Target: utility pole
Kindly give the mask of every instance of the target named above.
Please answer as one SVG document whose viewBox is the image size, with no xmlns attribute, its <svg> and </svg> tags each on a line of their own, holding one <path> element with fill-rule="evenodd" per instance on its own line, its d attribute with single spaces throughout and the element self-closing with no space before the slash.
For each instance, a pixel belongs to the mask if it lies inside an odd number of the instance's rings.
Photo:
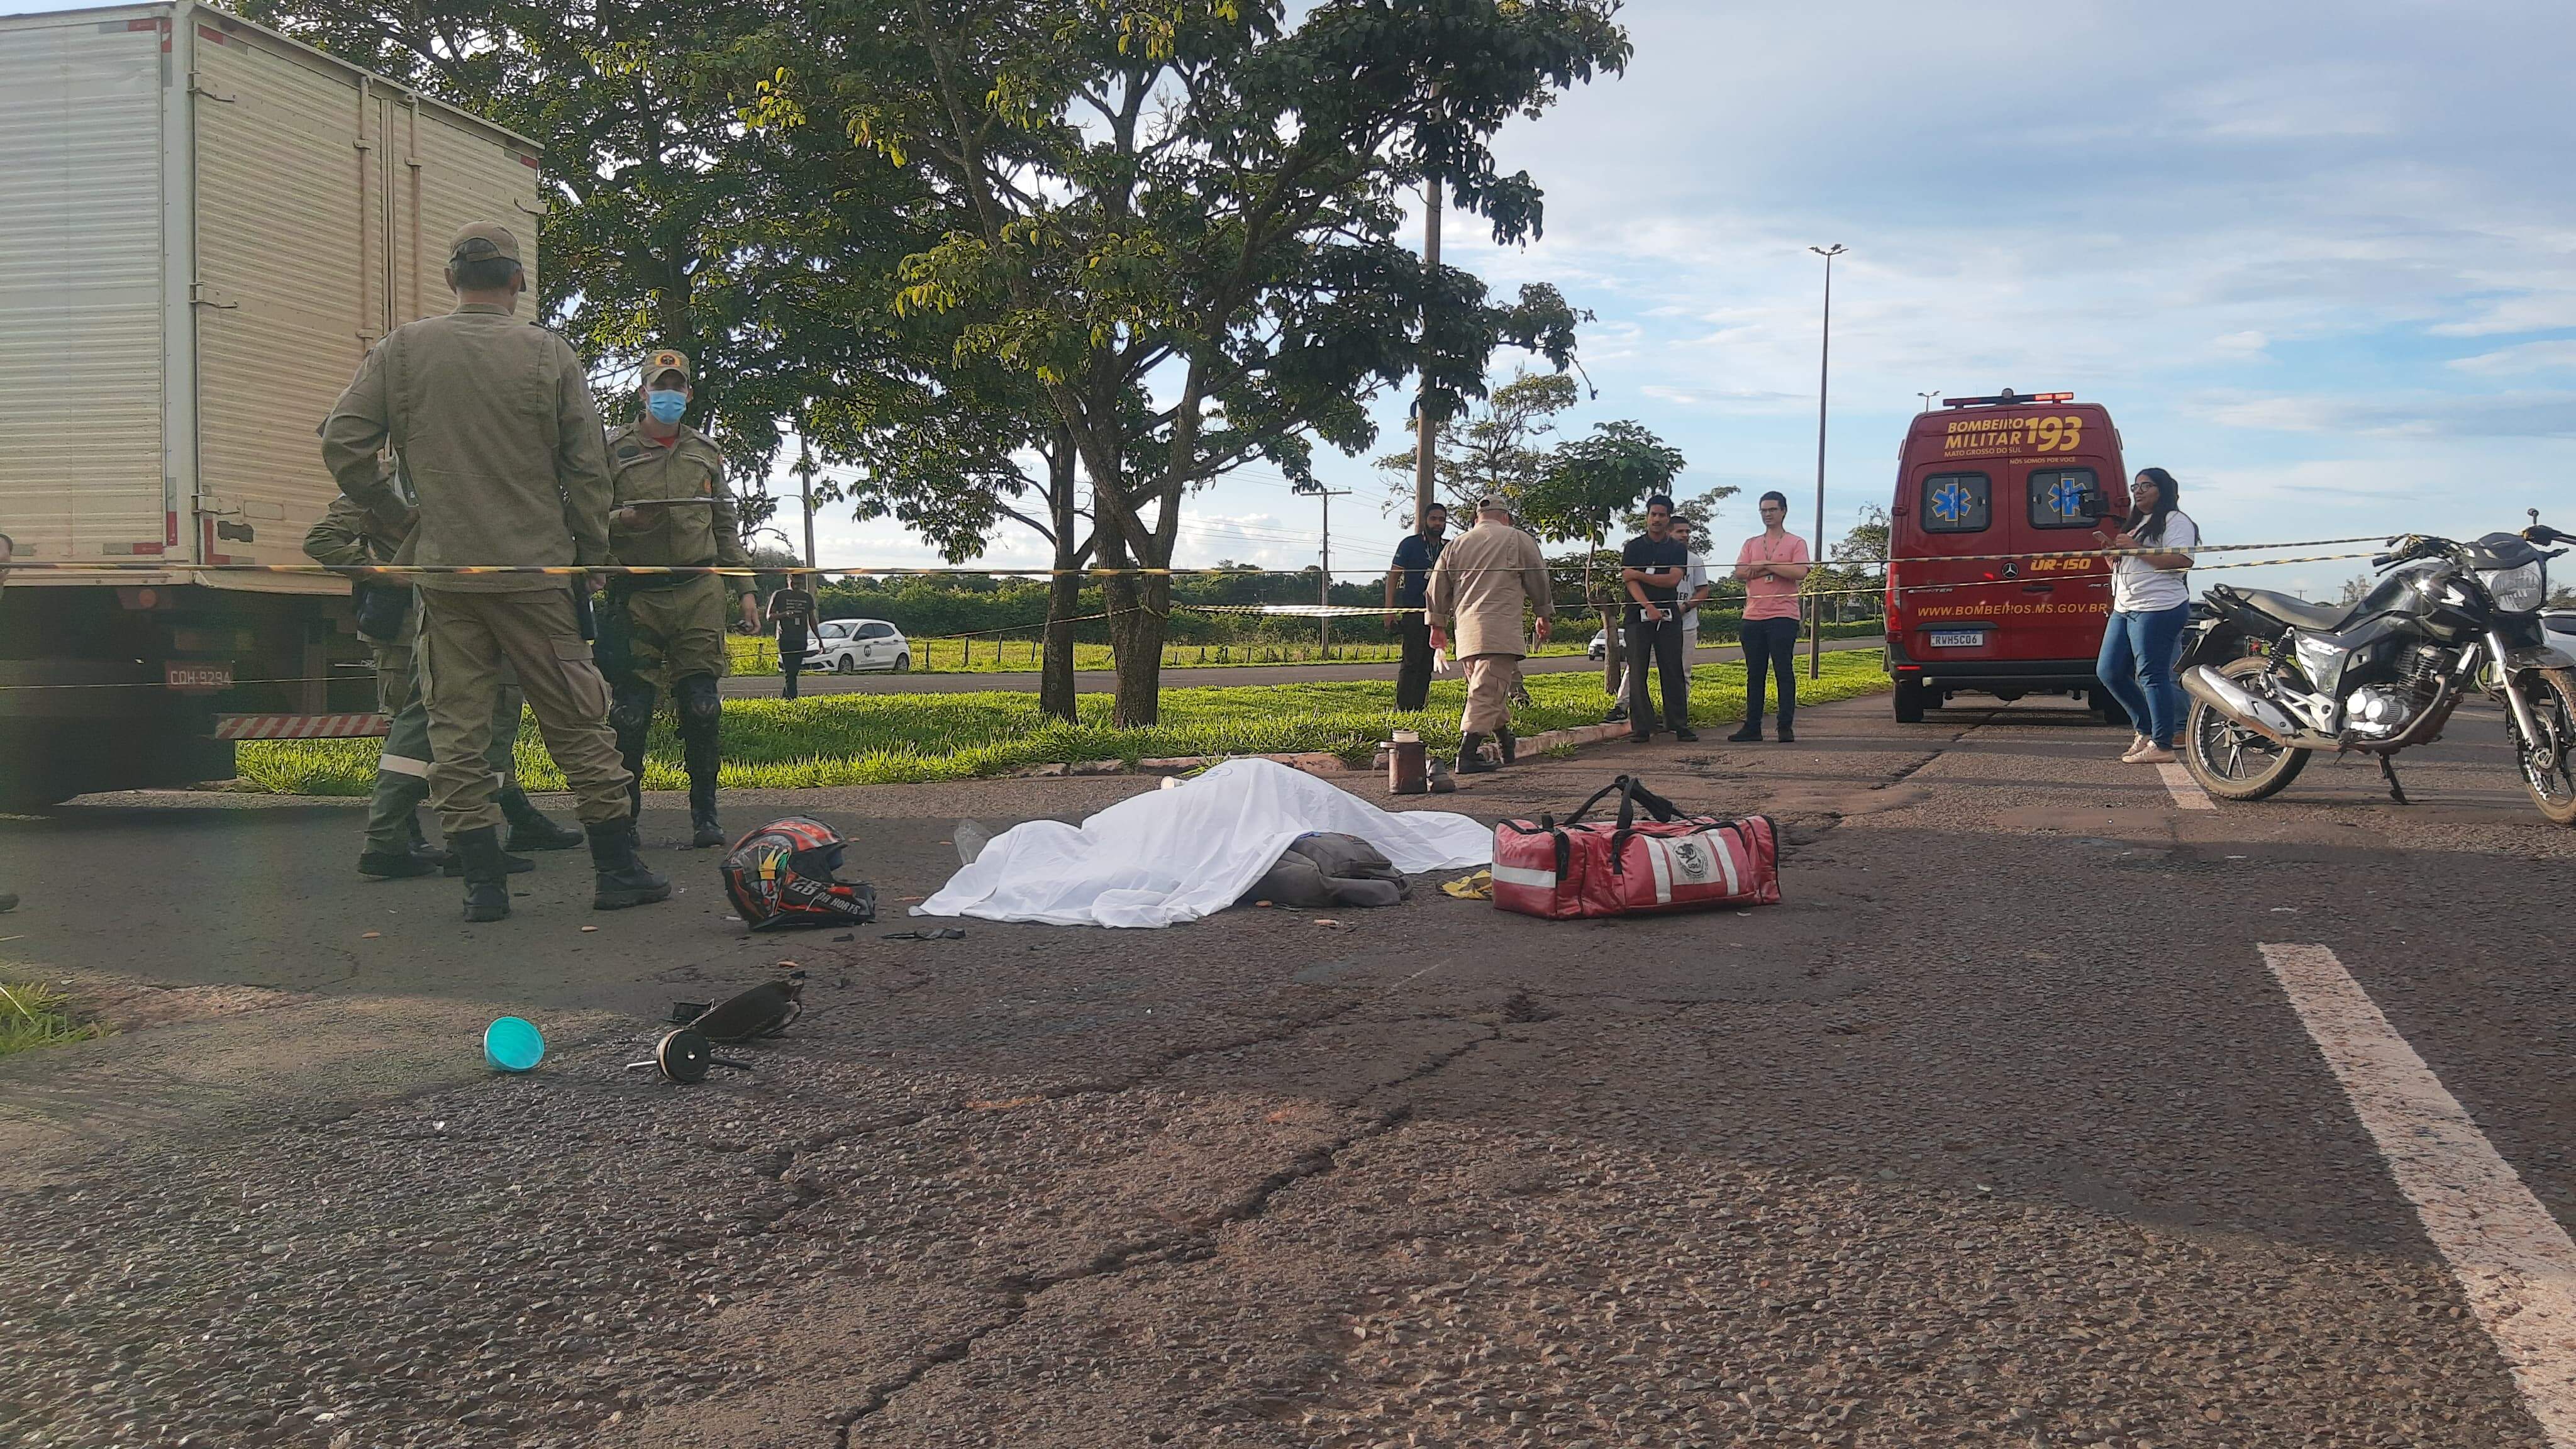
<svg viewBox="0 0 2576 1449">
<path fill-rule="evenodd" d="M 1321 572 L 1319 587 L 1319 604 L 1328 611 L 1331 605 L 1332 573 L 1330 559 L 1329 511 L 1331 498 L 1335 496 L 1349 496 L 1351 490 L 1330 490 L 1315 482 L 1292 484 L 1292 492 L 1319 498 L 1322 505 Z M 1331 615 L 1327 612 L 1318 616 L 1319 646 L 1329 650 Z"/>
<path fill-rule="evenodd" d="M 800 436 L 800 456 L 796 471 L 799 477 L 801 506 L 803 515 L 804 560 L 809 570 L 817 566 L 812 487 L 814 464 L 809 444 Z"/>
<path fill-rule="evenodd" d="M 1414 506 L 1410 525 L 1417 532 L 1434 500 L 1434 480 L 1438 430 L 1433 413 L 1430 381 L 1426 372 L 1420 383 L 1416 407 L 1417 445 Z M 1436 173 L 1426 177 L 1426 200 L 1424 262 L 1427 273 L 1436 274 L 1440 264 L 1443 199 L 1441 183 Z"/>
<path fill-rule="evenodd" d="M 1811 546 L 1810 577 L 1819 569 L 1826 554 L 1824 531 L 1827 397 L 1829 376 L 1831 268 L 1833 259 L 1848 249 L 1838 242 L 1830 248 L 1810 247 L 1811 252 L 1826 258 L 1820 357 L 1819 430 L 1814 540 Z M 1810 635 L 1810 679 L 1821 677 L 1822 595 L 1811 590 L 1813 626 Z"/>
</svg>

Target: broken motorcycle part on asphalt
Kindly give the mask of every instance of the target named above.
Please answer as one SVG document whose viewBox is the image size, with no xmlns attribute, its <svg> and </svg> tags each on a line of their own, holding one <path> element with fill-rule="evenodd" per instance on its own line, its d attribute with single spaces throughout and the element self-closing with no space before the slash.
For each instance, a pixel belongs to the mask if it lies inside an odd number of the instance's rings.
<svg viewBox="0 0 2576 1449">
<path fill-rule="evenodd" d="M 516 1074 L 532 1071 L 544 1059 L 545 1043 L 540 1030 L 532 1023 L 517 1016 L 504 1016 L 494 1020 L 487 1028 L 482 1038 L 483 1050 L 487 1063 L 496 1070 Z"/>
<path fill-rule="evenodd" d="M 742 1071 L 752 1070 L 752 1064 L 713 1056 L 707 1037 L 694 1030 L 680 1028 L 665 1033 L 656 1044 L 653 1059 L 626 1064 L 627 1071 L 654 1069 L 667 1081 L 677 1084 L 695 1084 L 704 1080 L 714 1065 Z"/>
<path fill-rule="evenodd" d="M 780 1035 L 803 1013 L 802 994 L 806 973 L 799 969 L 783 979 L 756 986 L 712 1006 L 689 1002 L 673 1002 L 670 1020 L 673 1025 L 694 1030 L 714 1042 L 733 1043 Z"/>
</svg>

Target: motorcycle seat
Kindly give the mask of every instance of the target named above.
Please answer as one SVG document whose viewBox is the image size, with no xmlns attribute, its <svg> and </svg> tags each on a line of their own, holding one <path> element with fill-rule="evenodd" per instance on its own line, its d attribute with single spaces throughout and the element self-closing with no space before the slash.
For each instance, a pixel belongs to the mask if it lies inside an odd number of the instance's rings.
<svg viewBox="0 0 2576 1449">
<path fill-rule="evenodd" d="M 2339 630 L 2351 611 L 2347 605 L 2312 603 L 2287 594 L 2264 590 L 2247 589 L 2238 592 L 2243 600 L 2271 617 L 2296 626 L 2327 631 Z"/>
</svg>

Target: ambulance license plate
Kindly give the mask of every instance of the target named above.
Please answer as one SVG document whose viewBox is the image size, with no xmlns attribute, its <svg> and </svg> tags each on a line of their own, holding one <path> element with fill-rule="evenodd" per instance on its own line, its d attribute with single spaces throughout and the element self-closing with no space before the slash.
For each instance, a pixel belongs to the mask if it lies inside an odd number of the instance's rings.
<svg viewBox="0 0 2576 1449">
<path fill-rule="evenodd" d="M 1986 641 L 1986 631 L 1979 629 L 1936 630 L 1929 633 L 1929 645 L 1936 648 L 1970 648 L 1983 646 Z"/>
</svg>

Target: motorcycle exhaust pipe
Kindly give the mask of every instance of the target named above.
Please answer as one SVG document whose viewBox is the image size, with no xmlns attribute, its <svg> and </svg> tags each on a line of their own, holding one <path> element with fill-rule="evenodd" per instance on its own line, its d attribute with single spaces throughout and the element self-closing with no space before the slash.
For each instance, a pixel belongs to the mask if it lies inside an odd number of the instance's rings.
<svg viewBox="0 0 2576 1449">
<path fill-rule="evenodd" d="M 2248 692 L 2227 677 L 2204 665 L 2185 670 L 2179 681 L 2186 692 L 2242 727 L 2248 728 L 2287 748 L 2315 748 L 2319 745 L 2303 727 L 2270 702 Z"/>
</svg>

